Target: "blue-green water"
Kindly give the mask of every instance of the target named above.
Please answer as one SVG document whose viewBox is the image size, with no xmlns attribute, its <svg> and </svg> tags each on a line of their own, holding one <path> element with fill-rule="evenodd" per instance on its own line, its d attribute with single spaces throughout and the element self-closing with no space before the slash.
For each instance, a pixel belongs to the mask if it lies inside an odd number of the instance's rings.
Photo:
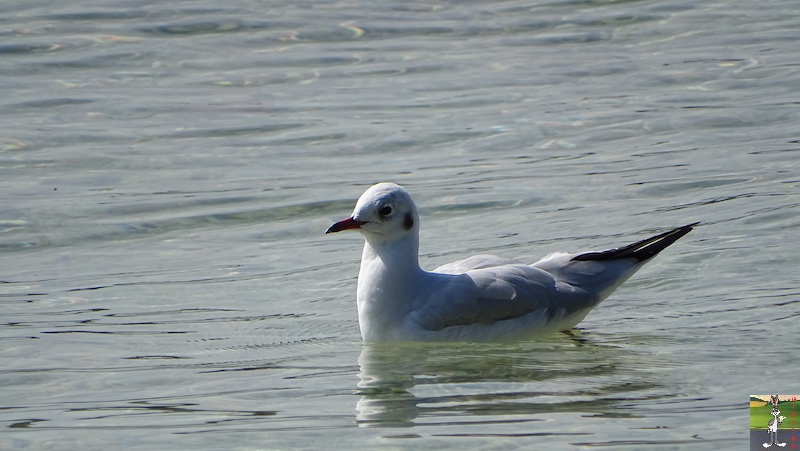
<svg viewBox="0 0 800 451">
<path fill-rule="evenodd" d="M 16 0 L 0 4 L 0 357 L 0 449 L 32 449 L 733 449 L 748 441 L 748 399 L 753 392 L 799 393 L 798 365 L 793 358 L 800 307 L 798 220 L 800 165 L 800 14 L 793 2 L 606 1 L 396 2 L 273 2 L 267 1 L 67 2 Z M 582 344 L 564 336 L 513 345 L 364 346 L 359 339 L 354 297 L 361 241 L 357 235 L 324 236 L 327 225 L 346 216 L 365 187 L 381 180 L 404 184 L 422 208 L 422 265 L 427 268 L 480 252 L 533 261 L 552 251 L 578 251 L 618 246 L 691 221 L 704 223 L 631 279 L 582 323 Z"/>
</svg>

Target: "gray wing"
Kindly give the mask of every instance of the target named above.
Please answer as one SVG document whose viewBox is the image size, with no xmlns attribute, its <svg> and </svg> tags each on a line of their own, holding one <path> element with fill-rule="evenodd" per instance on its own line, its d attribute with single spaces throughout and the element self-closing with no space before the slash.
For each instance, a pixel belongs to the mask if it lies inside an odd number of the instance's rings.
<svg viewBox="0 0 800 451">
<path fill-rule="evenodd" d="M 440 266 L 433 271 L 435 272 L 449 274 L 461 274 L 471 270 L 508 265 L 514 265 L 521 264 L 520 262 L 513 260 L 485 254 L 483 255 L 476 255 L 457 261 Z"/>
<path fill-rule="evenodd" d="M 430 273 L 433 277 L 446 278 L 444 283 L 440 281 L 433 285 L 441 287 L 424 300 L 419 300 L 412 315 L 415 321 L 427 330 L 441 330 L 447 327 L 475 324 L 487 324 L 499 321 L 516 318 L 541 309 L 547 309 L 547 315 L 564 315 L 596 305 L 596 297 L 567 283 L 558 281 L 547 271 L 527 265 L 516 264 L 491 267 L 471 270 L 459 275 Z"/>
<path fill-rule="evenodd" d="M 637 261 L 633 258 L 626 258 L 615 260 L 598 261 L 590 260 L 577 260 L 576 254 L 554 253 L 533 264 L 532 266 L 543 270 L 551 274 L 558 281 L 577 287 L 584 291 L 596 294 L 598 302 L 604 299 L 646 263 Z"/>
</svg>

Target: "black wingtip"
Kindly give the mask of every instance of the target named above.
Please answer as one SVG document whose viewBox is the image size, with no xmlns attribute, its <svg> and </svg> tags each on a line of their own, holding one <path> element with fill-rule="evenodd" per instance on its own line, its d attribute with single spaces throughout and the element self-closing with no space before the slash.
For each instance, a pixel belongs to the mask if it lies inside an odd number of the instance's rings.
<svg viewBox="0 0 800 451">
<path fill-rule="evenodd" d="M 636 242 L 625 247 L 598 252 L 592 252 L 578 255 L 572 258 L 572 260 L 583 261 L 603 261 L 630 258 L 633 258 L 640 262 L 645 261 L 653 257 L 682 237 L 690 232 L 696 226 L 701 222 L 695 222 L 649 238 Z"/>
</svg>

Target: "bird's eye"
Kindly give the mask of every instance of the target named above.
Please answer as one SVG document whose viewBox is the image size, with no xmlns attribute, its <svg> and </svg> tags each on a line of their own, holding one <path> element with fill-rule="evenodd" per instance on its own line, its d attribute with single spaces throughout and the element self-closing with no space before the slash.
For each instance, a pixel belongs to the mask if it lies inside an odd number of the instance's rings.
<svg viewBox="0 0 800 451">
<path fill-rule="evenodd" d="M 383 206 L 379 211 L 380 215 L 383 216 L 387 216 L 391 214 L 392 212 L 392 207 L 390 206 Z"/>
</svg>

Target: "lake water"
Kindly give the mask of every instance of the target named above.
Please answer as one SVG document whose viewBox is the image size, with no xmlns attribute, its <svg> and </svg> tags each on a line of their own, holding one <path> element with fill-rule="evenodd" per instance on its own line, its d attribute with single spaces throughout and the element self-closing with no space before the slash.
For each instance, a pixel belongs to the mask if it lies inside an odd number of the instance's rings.
<svg viewBox="0 0 800 451">
<path fill-rule="evenodd" d="M 748 441 L 749 394 L 800 393 L 797 323 L 800 318 L 800 49 L 800 11 L 794 1 L 354 1 L 96 1 L 6 0 L 0 6 L 0 265 L 0 448 L 5 449 L 627 449 L 740 449 Z M 404 184 L 421 207 L 421 264 L 427 268 L 480 252 L 533 261 L 550 252 L 612 248 L 693 221 L 703 224 L 639 272 L 581 323 L 583 343 L 562 335 L 520 344 L 363 345 L 358 330 L 354 291 L 362 242 L 358 234 L 323 235 L 328 225 L 348 215 L 364 188 L 380 180 Z"/>
</svg>

